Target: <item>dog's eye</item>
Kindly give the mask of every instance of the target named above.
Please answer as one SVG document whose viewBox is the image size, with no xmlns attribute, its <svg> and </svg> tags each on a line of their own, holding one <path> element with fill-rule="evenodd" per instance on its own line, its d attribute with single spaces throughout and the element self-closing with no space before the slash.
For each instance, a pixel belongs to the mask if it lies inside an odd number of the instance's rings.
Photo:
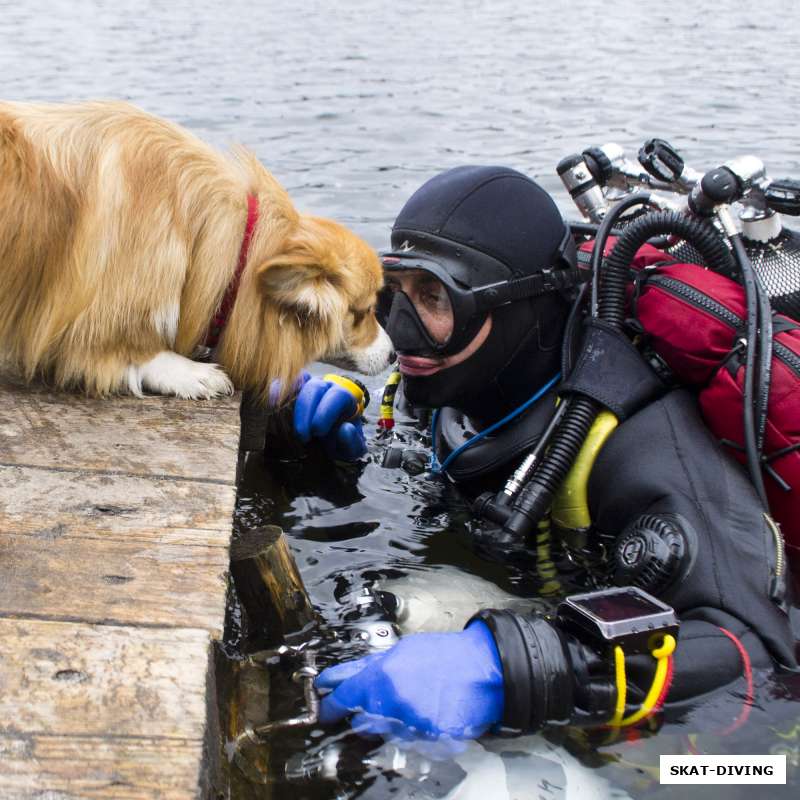
<svg viewBox="0 0 800 800">
<path fill-rule="evenodd" d="M 364 310 L 350 309 L 354 319 L 354 325 L 359 326 L 369 314 L 369 309 Z"/>
</svg>

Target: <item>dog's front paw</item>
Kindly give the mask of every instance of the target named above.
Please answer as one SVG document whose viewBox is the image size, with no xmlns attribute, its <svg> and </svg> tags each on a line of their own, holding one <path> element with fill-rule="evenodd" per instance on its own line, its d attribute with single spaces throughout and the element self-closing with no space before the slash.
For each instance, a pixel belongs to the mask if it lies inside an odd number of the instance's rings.
<svg viewBox="0 0 800 800">
<path fill-rule="evenodd" d="M 155 393 L 189 399 L 205 399 L 233 394 L 234 388 L 230 379 L 218 364 L 196 362 L 170 351 L 164 351 L 142 365 L 132 367 L 129 371 L 129 385 L 133 394 L 141 394 L 142 389 Z"/>
</svg>

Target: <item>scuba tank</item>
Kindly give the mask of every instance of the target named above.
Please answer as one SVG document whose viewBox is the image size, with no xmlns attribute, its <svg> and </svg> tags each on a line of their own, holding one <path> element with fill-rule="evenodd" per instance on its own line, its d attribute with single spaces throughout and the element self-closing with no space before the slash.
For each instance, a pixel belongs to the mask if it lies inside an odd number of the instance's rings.
<svg viewBox="0 0 800 800">
<path fill-rule="evenodd" d="M 537 610 L 545 613 L 550 607 L 539 598 L 523 598 L 504 591 L 490 581 L 452 566 L 444 566 L 423 571 L 413 571 L 400 578 L 379 579 L 367 583 L 360 588 L 340 592 L 337 599 L 348 609 L 343 615 L 350 640 L 363 642 L 370 650 L 381 650 L 394 644 L 399 636 L 423 632 L 436 632 L 440 633 L 460 631 L 471 617 L 483 608 L 509 609 L 519 613 L 527 613 Z"/>
</svg>

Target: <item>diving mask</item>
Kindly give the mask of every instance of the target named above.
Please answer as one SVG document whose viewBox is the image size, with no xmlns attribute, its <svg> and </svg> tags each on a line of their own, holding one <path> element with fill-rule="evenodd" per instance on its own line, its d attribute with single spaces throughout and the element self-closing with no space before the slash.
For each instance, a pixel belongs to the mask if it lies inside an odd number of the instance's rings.
<svg viewBox="0 0 800 800">
<path fill-rule="evenodd" d="M 415 238 L 415 245 L 405 241 L 400 249 L 381 255 L 386 284 L 379 294 L 377 317 L 389 335 L 397 352 L 406 355 L 447 357 L 460 352 L 474 339 L 491 310 L 516 300 L 572 288 L 588 279 L 588 271 L 569 266 L 566 255 L 574 245 L 568 230 L 552 264 L 532 271 L 530 275 L 508 279 L 509 270 L 504 264 L 483 252 L 429 235 Z M 475 286 L 485 277 L 498 277 L 497 281 Z"/>
</svg>

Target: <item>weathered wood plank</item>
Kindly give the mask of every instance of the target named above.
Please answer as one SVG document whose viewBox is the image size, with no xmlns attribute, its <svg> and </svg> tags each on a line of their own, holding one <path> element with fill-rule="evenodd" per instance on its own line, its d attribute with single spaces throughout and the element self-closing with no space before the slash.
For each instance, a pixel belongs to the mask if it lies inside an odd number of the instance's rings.
<svg viewBox="0 0 800 800">
<path fill-rule="evenodd" d="M 217 751 L 219 725 L 213 697 L 212 639 L 221 636 L 239 440 L 238 397 L 205 403 L 164 398 L 91 400 L 78 395 L 53 393 L 0 377 L 0 776 L 1 798 L 187 798 L 205 796 L 209 776 L 220 774 Z"/>
<path fill-rule="evenodd" d="M 0 615 L 119 624 L 202 628 L 221 638 L 224 616 L 227 561 L 227 551 L 221 547 L 185 546 L 160 543 L 127 542 L 118 536 L 96 539 L 20 536 L 0 532 Z"/>
<path fill-rule="evenodd" d="M 71 800 L 79 798 L 126 800 L 185 800 L 194 796 L 191 787 L 199 786 L 199 768 L 202 758 L 202 740 L 118 738 L 0 735 L 0 796 L 5 800 Z"/>
<path fill-rule="evenodd" d="M 0 638 L 4 652 L 0 664 L 0 733 L 33 735 L 158 737 L 164 739 L 195 739 L 202 736 L 206 723 L 206 679 L 210 660 L 208 632 L 196 630 L 123 627 L 0 618 Z"/>
<path fill-rule="evenodd" d="M 231 486 L 182 481 L 158 480 L 151 478 L 66 472 L 54 473 L 36 468 L 0 466 L 0 532 L 34 535 L 44 541 L 69 540 L 76 536 L 105 539 L 109 536 L 128 541 L 158 542 L 228 548 L 230 537 L 232 512 L 235 501 L 235 489 Z"/>
<path fill-rule="evenodd" d="M 239 432 L 238 419 L 239 396 L 211 401 L 188 401 L 161 397 L 90 399 L 76 394 L 52 393 L 41 387 L 24 388 L 12 378 L 0 375 L 0 394 L 6 395 L 0 406 L 0 463 L 56 469 L 96 471 L 140 475 L 161 475 L 234 484 Z"/>
</svg>

